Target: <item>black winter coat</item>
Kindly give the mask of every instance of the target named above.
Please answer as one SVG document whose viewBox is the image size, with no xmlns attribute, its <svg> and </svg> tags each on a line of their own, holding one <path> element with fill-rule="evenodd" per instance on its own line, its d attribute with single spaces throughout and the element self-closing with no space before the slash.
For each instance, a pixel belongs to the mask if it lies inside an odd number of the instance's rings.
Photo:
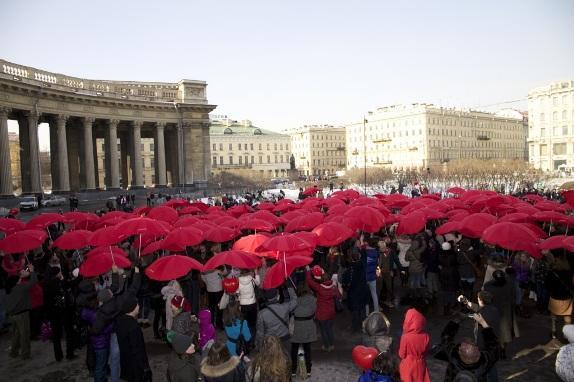
<svg viewBox="0 0 574 382">
<path fill-rule="evenodd" d="M 121 378 L 129 382 L 144 382 L 151 381 L 151 370 L 149 364 L 144 340 L 142 331 L 138 324 L 136 319 L 129 315 L 124 314 L 117 317 L 115 322 L 115 326 L 120 352 Z"/>
</svg>

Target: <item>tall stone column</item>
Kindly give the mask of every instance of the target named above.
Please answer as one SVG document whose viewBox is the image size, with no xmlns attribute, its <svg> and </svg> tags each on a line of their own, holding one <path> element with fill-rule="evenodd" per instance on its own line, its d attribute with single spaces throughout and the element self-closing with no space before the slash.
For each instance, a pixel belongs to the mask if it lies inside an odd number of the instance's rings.
<svg viewBox="0 0 574 382">
<path fill-rule="evenodd" d="M 58 176 L 59 178 L 58 191 L 65 192 L 70 192 L 70 185 L 68 163 L 67 137 L 66 130 L 66 123 L 68 119 L 68 115 L 58 115 L 57 118 L 58 163 Z"/>
<path fill-rule="evenodd" d="M 10 110 L 4 107 L 0 107 L 0 197 L 8 197 L 13 196 L 13 190 L 11 166 L 11 162 L 9 142 L 8 131 L 8 114 Z"/>
<path fill-rule="evenodd" d="M 207 182 L 210 177 L 211 173 L 211 153 L 210 130 L 210 124 L 211 123 L 207 122 L 202 123 L 203 153 L 203 161 L 204 175 L 203 180 L 205 181 L 204 186 L 207 187 Z"/>
<path fill-rule="evenodd" d="M 26 117 L 28 121 L 28 131 L 29 141 L 27 142 L 29 146 L 30 180 L 30 192 L 35 193 L 42 193 L 42 189 L 40 175 L 39 150 L 38 131 L 38 120 L 39 116 L 34 112 L 27 112 Z"/>
<path fill-rule="evenodd" d="M 158 122 L 156 125 L 156 139 L 155 143 L 156 153 L 156 187 L 165 187 L 167 183 L 166 178 L 167 172 L 166 168 L 165 145 L 165 138 L 164 134 L 165 124 L 164 122 Z"/>
<path fill-rule="evenodd" d="M 86 190 L 96 190 L 95 177 L 95 172 L 93 142 L 93 137 L 92 126 L 95 120 L 94 118 L 90 117 L 85 117 L 83 122 L 84 132 L 83 130 L 84 144 L 85 165 L 86 183 Z"/>
<path fill-rule="evenodd" d="M 177 130 L 177 156 L 178 178 L 178 182 L 180 186 L 184 186 L 187 182 L 186 173 L 187 169 L 185 165 L 186 160 L 184 150 L 185 152 L 185 130 L 188 125 L 181 124 Z"/>
<path fill-rule="evenodd" d="M 142 160 L 141 137 L 141 129 L 142 121 L 133 121 L 133 136 L 132 140 L 133 146 L 133 178 L 131 188 L 143 188 L 143 165 Z"/>
<path fill-rule="evenodd" d="M 119 168 L 119 161 L 117 145 L 117 127 L 120 121 L 115 119 L 109 121 L 108 136 L 109 144 L 107 148 L 110 160 L 110 189 L 120 189 Z"/>
</svg>

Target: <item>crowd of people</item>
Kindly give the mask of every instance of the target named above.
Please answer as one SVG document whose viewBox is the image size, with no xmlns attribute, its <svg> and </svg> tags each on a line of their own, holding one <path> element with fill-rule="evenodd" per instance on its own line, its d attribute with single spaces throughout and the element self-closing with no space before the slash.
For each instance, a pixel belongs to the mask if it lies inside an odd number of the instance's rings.
<svg viewBox="0 0 574 382">
<path fill-rule="evenodd" d="M 533 314 L 550 314 L 553 326 L 543 330 L 570 343 L 564 346 L 557 357 L 556 372 L 565 381 L 574 381 L 574 328 L 572 324 L 574 258 L 564 249 L 543 250 L 540 257 L 534 258 L 524 251 L 508 251 L 456 233 L 436 234 L 437 224 L 429 224 L 417 234 L 398 234 L 394 226 L 383 226 L 376 233 L 355 232 L 353 236 L 333 247 L 315 247 L 310 264 L 295 268 L 279 287 L 263 289 L 263 283 L 269 270 L 277 259 L 263 257 L 261 267 L 254 269 L 239 269 L 225 265 L 203 272 L 193 270 L 183 277 L 166 282 L 152 280 L 144 272 L 155 260 L 170 254 L 163 249 L 139 258 L 133 235 L 119 244 L 135 265 L 125 270 L 116 266 L 97 277 L 82 277 L 78 270 L 83 261 L 84 250 L 63 251 L 50 245 L 70 228 L 61 223 L 49 226 L 50 237 L 39 249 L 25 253 L 3 254 L 0 278 L 0 327 L 10 329 L 10 356 L 25 359 L 32 357 L 30 340 L 44 336 L 52 341 L 55 361 L 62 362 L 64 357 L 61 341 L 65 339 L 65 355 L 68 360 L 76 358 L 84 347 L 86 366 L 96 382 L 124 380 L 134 382 L 162 379 L 150 367 L 143 332 L 151 329 L 155 338 L 171 348 L 166 376 L 168 381 L 290 381 L 296 376 L 312 378 L 313 359 L 312 344 L 320 339 L 322 352 L 333 352 L 338 345 L 333 323 L 344 308 L 350 312 L 349 330 L 363 334 L 362 345 L 377 352 L 357 378 L 361 381 L 393 381 L 418 382 L 431 381 L 425 358 L 432 356 L 448 363 L 444 381 L 498 381 L 497 362 L 509 356 L 507 347 L 519 334 L 517 316 L 528 318 Z M 207 242 L 186 248 L 185 254 L 203 264 L 218 253 L 230 249 L 233 242 Z M 448 322 L 442 333 L 440 344 L 432 345 L 427 331 L 425 314 L 437 306 Z M 400 338 L 397 342 L 391 334 L 387 313 L 393 310 L 405 311 Z M 463 319 L 475 320 L 473 337 L 455 341 Z M 116 203 L 121 210 L 136 201 L 127 194 Z M 246 205 L 256 207 L 263 199 L 261 192 L 248 199 Z M 239 203 L 227 197 L 219 204 L 226 210 Z M 552 226 L 555 235 L 567 234 L 565 226 Z"/>
</svg>

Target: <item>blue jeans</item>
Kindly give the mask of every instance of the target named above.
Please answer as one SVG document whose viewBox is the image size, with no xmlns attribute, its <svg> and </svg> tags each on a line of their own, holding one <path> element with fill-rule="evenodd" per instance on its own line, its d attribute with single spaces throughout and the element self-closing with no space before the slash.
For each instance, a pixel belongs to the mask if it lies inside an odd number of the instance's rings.
<svg viewBox="0 0 574 382">
<path fill-rule="evenodd" d="M 380 310 L 378 298 L 376 283 L 378 283 L 376 279 L 372 281 L 367 281 L 368 286 L 371 294 L 371 296 L 373 303 L 373 311 L 376 312 Z"/>
<path fill-rule="evenodd" d="M 109 356 L 110 374 L 110 378 L 111 382 L 118 382 L 120 378 L 120 353 L 119 346 L 116 333 L 112 333 L 111 336 Z"/>
<path fill-rule="evenodd" d="M 94 380 L 94 382 L 107 382 L 107 369 L 109 353 L 109 348 L 105 348 L 103 349 L 94 349 L 95 357 Z"/>
</svg>

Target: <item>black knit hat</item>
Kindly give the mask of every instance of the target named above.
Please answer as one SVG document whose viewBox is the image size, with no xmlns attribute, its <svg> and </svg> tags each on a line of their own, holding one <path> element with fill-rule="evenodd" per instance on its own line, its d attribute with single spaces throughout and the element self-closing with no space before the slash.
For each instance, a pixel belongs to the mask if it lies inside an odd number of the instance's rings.
<svg viewBox="0 0 574 382">
<path fill-rule="evenodd" d="M 134 311 L 134 310 L 138 304 L 138 302 L 137 298 L 133 296 L 129 296 L 124 302 L 124 303 L 122 307 L 122 313 L 128 314 Z"/>
</svg>

